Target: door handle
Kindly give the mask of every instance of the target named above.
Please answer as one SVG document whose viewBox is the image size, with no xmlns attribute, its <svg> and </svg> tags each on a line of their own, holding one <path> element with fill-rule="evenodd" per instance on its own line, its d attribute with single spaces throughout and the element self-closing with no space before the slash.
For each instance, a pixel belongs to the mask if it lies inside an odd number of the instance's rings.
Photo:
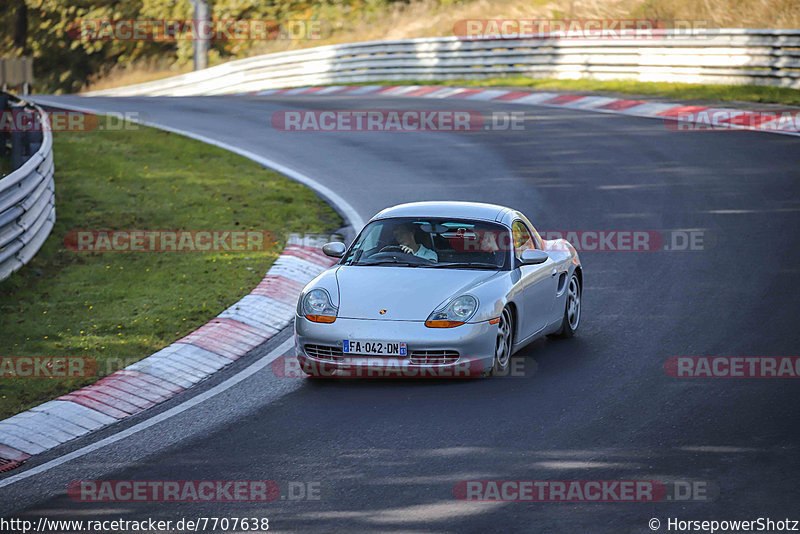
<svg viewBox="0 0 800 534">
<path fill-rule="evenodd" d="M 557 272 L 556 268 L 553 268 L 551 271 L 551 276 L 556 276 Z"/>
</svg>

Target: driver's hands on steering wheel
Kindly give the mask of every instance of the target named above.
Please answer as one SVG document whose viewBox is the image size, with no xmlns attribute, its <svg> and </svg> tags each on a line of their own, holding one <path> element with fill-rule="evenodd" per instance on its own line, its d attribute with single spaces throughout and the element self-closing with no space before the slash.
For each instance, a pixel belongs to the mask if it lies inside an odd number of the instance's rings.
<svg viewBox="0 0 800 534">
<path fill-rule="evenodd" d="M 405 245 L 399 245 L 399 247 L 402 251 L 403 252 L 407 254 L 413 254 L 413 250 L 409 247 Z"/>
</svg>

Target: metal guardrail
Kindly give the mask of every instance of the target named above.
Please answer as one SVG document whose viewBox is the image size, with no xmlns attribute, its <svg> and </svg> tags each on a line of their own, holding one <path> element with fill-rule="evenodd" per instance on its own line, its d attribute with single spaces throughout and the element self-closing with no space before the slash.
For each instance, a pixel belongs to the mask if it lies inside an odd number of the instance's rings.
<svg viewBox="0 0 800 534">
<path fill-rule="evenodd" d="M 55 200 L 54 193 L 52 135 L 49 128 L 43 127 L 41 131 L 30 132 L 22 131 L 10 131 L 12 163 L 12 172 L 0 178 L 0 281 L 5 279 L 32 259 L 51 232 L 55 221 Z M 23 113 L 38 114 L 42 125 L 48 124 L 47 114 L 40 107 L 27 104 L 3 93 L 0 99 L 6 102 L 14 101 L 14 105 L 0 109 L 4 113 Z"/>
<path fill-rule="evenodd" d="M 568 79 L 585 78 L 694 83 L 770 85 L 800 89 L 800 30 L 721 29 L 717 30 L 697 30 L 690 33 L 668 30 L 646 37 L 605 39 L 570 38 L 500 39 L 471 40 L 449 37 L 367 42 L 327 46 L 265 55 L 234 61 L 192 73 L 146 83 L 88 93 L 99 96 L 159 95 L 180 96 L 242 92 L 313 85 L 358 83 L 380 81 L 471 79 L 517 75 Z"/>
</svg>

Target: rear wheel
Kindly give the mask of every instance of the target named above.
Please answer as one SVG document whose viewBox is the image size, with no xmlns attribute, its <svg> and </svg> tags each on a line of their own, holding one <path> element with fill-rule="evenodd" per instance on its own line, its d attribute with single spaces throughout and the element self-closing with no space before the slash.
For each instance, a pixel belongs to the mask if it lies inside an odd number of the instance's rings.
<svg viewBox="0 0 800 534">
<path fill-rule="evenodd" d="M 579 278 L 576 273 L 573 273 L 569 281 L 567 291 L 567 298 L 564 315 L 561 328 L 557 334 L 560 337 L 564 337 L 568 338 L 574 336 L 580 322 L 581 310 L 581 304 L 582 290 Z"/>
<path fill-rule="evenodd" d="M 506 306 L 501 314 L 497 332 L 495 353 L 493 365 L 490 371 L 489 375 L 497 375 L 504 374 L 509 368 L 513 342 L 513 333 L 514 327 L 512 314 Z"/>
</svg>

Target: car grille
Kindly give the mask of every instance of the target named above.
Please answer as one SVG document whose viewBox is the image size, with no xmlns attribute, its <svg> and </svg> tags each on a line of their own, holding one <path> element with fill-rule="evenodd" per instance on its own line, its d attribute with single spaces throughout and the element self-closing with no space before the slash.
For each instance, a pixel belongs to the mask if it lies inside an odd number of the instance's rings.
<svg viewBox="0 0 800 534">
<path fill-rule="evenodd" d="M 455 363 L 459 358 L 459 354 L 457 351 L 449 350 L 417 350 L 411 352 L 410 361 L 415 364 L 448 364 Z"/>
<path fill-rule="evenodd" d="M 410 362 L 414 364 L 451 364 L 457 362 L 460 356 L 458 351 L 450 350 L 416 350 L 411 352 Z M 341 347 L 312 344 L 306 344 L 304 348 L 307 355 L 317 359 L 332 361 L 340 361 L 345 357 Z"/>
<path fill-rule="evenodd" d="M 306 344 L 304 348 L 307 355 L 319 359 L 334 361 L 342 360 L 343 356 L 342 347 L 311 344 Z"/>
</svg>

